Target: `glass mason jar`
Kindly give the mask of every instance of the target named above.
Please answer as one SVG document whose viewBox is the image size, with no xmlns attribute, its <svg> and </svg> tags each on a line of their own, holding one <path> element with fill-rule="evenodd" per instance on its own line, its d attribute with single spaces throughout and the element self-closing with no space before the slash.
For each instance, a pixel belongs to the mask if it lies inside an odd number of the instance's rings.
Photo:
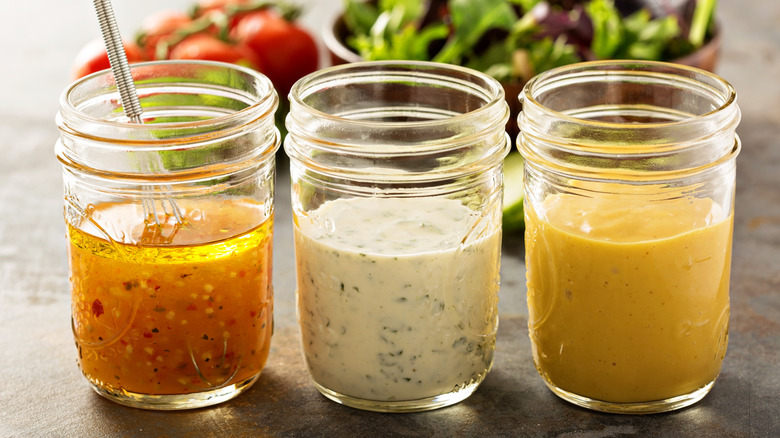
<svg viewBox="0 0 780 438">
<path fill-rule="evenodd" d="M 285 149 L 290 158 L 297 279 L 297 311 L 305 360 L 316 387 L 329 399 L 357 408 L 385 412 L 422 411 L 454 404 L 472 394 L 492 366 L 497 324 L 503 181 L 502 162 L 510 147 L 504 128 L 509 112 L 500 83 L 485 75 L 460 67 L 433 63 L 400 61 L 357 63 L 321 70 L 300 80 L 291 90 Z"/>
<path fill-rule="evenodd" d="M 729 290 L 735 183 L 735 160 L 741 147 L 735 132 L 740 116 L 734 89 L 722 79 L 707 72 L 673 64 L 627 61 L 607 61 L 571 65 L 548 71 L 531 80 L 523 89 L 518 146 L 525 159 L 526 253 L 530 337 L 536 367 L 552 391 L 567 401 L 595 410 L 622 413 L 651 413 L 683 408 L 706 396 L 720 371 L 728 340 Z"/>
<path fill-rule="evenodd" d="M 236 396 L 254 383 L 266 363 L 272 330 L 271 258 L 275 154 L 281 142 L 273 121 L 278 99 L 268 78 L 239 66 L 207 62 L 155 62 L 131 66 L 143 111 L 144 124 L 130 124 L 122 111 L 112 74 L 104 71 L 76 81 L 62 93 L 57 121 L 61 135 L 55 151 L 63 166 L 65 207 L 72 302 L 72 325 L 81 369 L 93 388 L 102 396 L 122 404 L 149 409 L 187 409 L 216 404 Z"/>
</svg>

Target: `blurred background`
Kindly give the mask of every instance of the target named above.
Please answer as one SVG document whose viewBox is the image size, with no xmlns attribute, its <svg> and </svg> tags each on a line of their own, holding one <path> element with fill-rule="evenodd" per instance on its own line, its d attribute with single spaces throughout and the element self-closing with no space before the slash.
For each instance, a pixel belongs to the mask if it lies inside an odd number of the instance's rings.
<svg viewBox="0 0 780 438">
<path fill-rule="evenodd" d="M 673 414 L 650 417 L 596 415 L 559 402 L 547 391 L 532 364 L 526 328 L 522 232 L 506 243 L 502 263 L 501 326 L 500 356 L 483 389 L 463 405 L 432 413 L 401 416 L 370 415 L 346 409 L 325 400 L 310 386 L 298 349 L 298 332 L 294 317 L 294 283 L 291 272 L 293 258 L 275 260 L 276 319 L 275 352 L 257 390 L 218 408 L 163 416 L 115 406 L 99 399 L 86 388 L 76 364 L 69 318 L 68 285 L 62 204 L 61 168 L 53 152 L 58 133 L 55 121 L 59 96 L 71 81 L 74 60 L 81 47 L 101 35 L 91 0 L 0 1 L 0 55 L 0 264 L 0 369 L 4 370 L 0 393 L 0 436 L 215 436 L 232 435 L 322 436 L 346 436 L 349 432 L 394 430 L 405 436 L 492 436 L 552 436 L 589 437 L 629 436 L 780 437 L 780 373 L 777 366 L 780 360 L 780 195 L 778 188 L 780 160 L 780 3 L 776 0 L 718 0 L 716 12 L 722 31 L 722 44 L 715 72 L 735 85 L 743 115 L 738 131 L 745 146 L 738 160 L 737 203 L 735 220 L 731 340 L 723 374 L 711 395 L 696 407 Z M 146 16 L 163 9 L 187 11 L 195 0 L 113 0 L 113 8 L 123 35 L 132 39 Z M 304 8 L 299 22 L 316 38 L 322 67 L 330 63 L 321 38 L 323 29 L 341 12 L 344 0 L 292 0 Z M 287 224 L 274 239 L 289 255 L 292 245 L 289 212 L 289 192 L 286 183 L 280 183 L 276 191 L 288 201 L 278 220 Z"/>
<path fill-rule="evenodd" d="M 58 96 L 70 81 L 72 64 L 79 49 L 90 40 L 100 36 L 91 0 L 70 1 L 3 2 L 0 6 L 4 22 L 0 29 L 0 44 L 4 58 L 4 68 L 0 69 L 0 113 L 6 121 L 10 117 L 53 118 L 57 108 L 56 103 Z M 780 45 L 780 18 L 775 1 L 763 1 L 719 0 L 717 7 L 717 15 L 724 31 L 721 55 L 716 71 L 734 84 L 739 92 L 742 109 L 750 115 L 752 108 L 765 108 L 769 101 L 777 99 L 778 79 L 780 75 L 780 61 L 777 50 Z M 113 0 L 113 6 L 122 35 L 132 38 L 146 16 L 163 9 L 187 11 L 195 2 L 190 0 Z M 322 29 L 342 10 L 343 0 L 294 0 L 304 8 L 300 21 L 315 37 L 320 45 Z M 780 118 L 780 112 L 755 116 Z M 322 56 L 323 63 L 327 63 L 327 57 Z M 764 87 L 752 86 L 759 83 Z"/>
<path fill-rule="evenodd" d="M 0 28 L 0 47 L 4 56 L 3 67 L 0 71 L 0 114 L 5 120 L 0 122 L 0 126 L 6 125 L 8 118 L 27 117 L 52 119 L 52 145 L 56 134 L 53 118 L 57 111 L 57 100 L 60 94 L 71 81 L 71 72 L 74 60 L 80 49 L 91 40 L 101 36 L 92 1 L 86 0 L 19 2 L 4 0 L 0 4 L 0 10 L 5 22 Z M 191 0 L 113 0 L 112 5 L 122 35 L 133 39 L 145 16 L 164 9 L 187 11 L 196 3 Z M 293 3 L 305 6 L 300 21 L 313 35 L 317 35 L 324 24 L 341 9 L 341 0 L 298 0 Z"/>
</svg>

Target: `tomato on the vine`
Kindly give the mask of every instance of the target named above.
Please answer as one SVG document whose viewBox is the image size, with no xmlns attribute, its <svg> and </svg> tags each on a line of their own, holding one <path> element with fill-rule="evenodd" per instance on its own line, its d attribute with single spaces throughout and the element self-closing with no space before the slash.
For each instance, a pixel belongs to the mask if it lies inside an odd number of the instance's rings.
<svg viewBox="0 0 780 438">
<path fill-rule="evenodd" d="M 218 10 L 222 10 L 226 9 L 229 5 L 236 5 L 247 4 L 251 0 L 198 0 L 194 8 L 194 16 L 200 16 L 209 11 Z"/>
<path fill-rule="evenodd" d="M 77 79 L 92 73 L 110 68 L 110 63 L 103 39 L 93 39 L 80 49 L 74 60 L 71 74 L 73 79 Z M 124 49 L 127 57 L 128 63 L 139 62 L 143 60 L 142 51 L 133 41 L 123 40 Z"/>
<path fill-rule="evenodd" d="M 189 15 L 183 12 L 174 10 L 162 10 L 146 17 L 142 22 L 139 30 L 137 34 L 136 41 L 143 51 L 145 57 L 149 60 L 166 59 L 171 47 L 158 47 L 161 41 L 170 38 L 177 31 L 191 24 L 192 20 Z"/>
<path fill-rule="evenodd" d="M 258 70 L 262 71 L 263 64 L 253 51 L 241 44 L 233 45 L 219 39 L 212 35 L 204 33 L 197 33 L 187 37 L 177 44 L 170 52 L 169 59 L 188 60 L 205 60 L 218 61 L 246 66 Z"/>
<path fill-rule="evenodd" d="M 253 50 L 258 57 L 263 67 L 259 70 L 271 79 L 280 94 L 286 96 L 294 83 L 300 78 L 316 70 L 319 64 L 319 53 L 317 45 L 312 37 L 307 31 L 295 24 L 287 21 L 281 15 L 270 9 L 263 9 L 246 14 L 240 19 L 231 33 L 231 37 L 235 40 L 246 45 Z"/>
<path fill-rule="evenodd" d="M 178 59 L 219 61 L 243 65 L 256 69 L 268 76 L 281 96 L 286 96 L 295 81 L 319 68 L 319 48 L 309 32 L 298 26 L 294 20 L 300 13 L 300 8 L 283 0 L 199 0 L 189 13 L 172 10 L 162 10 L 147 16 L 138 30 L 135 42 L 125 41 L 125 49 L 129 63 L 147 60 Z M 81 51 L 72 70 L 75 78 L 110 67 L 106 53 L 100 40 L 95 40 Z"/>
<path fill-rule="evenodd" d="M 199 0 L 192 9 L 192 16 L 197 18 L 209 15 L 210 14 L 227 13 L 231 7 L 238 7 L 250 4 L 253 0 Z M 245 13 L 241 12 L 242 13 L 234 13 L 227 24 L 229 28 L 232 28 Z"/>
</svg>

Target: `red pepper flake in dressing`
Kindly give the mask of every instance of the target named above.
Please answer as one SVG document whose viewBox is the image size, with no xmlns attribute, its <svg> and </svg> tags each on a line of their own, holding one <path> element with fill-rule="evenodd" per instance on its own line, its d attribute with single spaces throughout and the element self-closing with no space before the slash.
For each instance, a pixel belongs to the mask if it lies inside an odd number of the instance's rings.
<svg viewBox="0 0 780 438">
<path fill-rule="evenodd" d="M 270 306 L 271 295 L 267 285 L 272 278 L 264 276 L 255 277 L 254 268 L 257 263 L 271 265 L 271 219 L 253 229 L 258 215 L 253 200 L 238 202 L 234 208 L 209 208 L 213 213 L 209 221 L 186 229 L 182 245 L 140 246 L 120 244 L 108 245 L 111 255 L 103 254 L 106 246 L 100 238 L 69 227 L 71 242 L 69 249 L 73 277 L 80 280 L 72 284 L 73 299 L 85 304 L 78 318 L 88 317 L 86 322 L 77 326 L 76 338 L 82 351 L 78 362 L 86 375 L 102 389 L 115 390 L 118 385 L 114 375 L 120 376 L 123 390 L 155 396 L 162 394 L 188 394 L 204 390 L 204 384 L 225 385 L 243 381 L 257 374 L 265 363 L 269 348 L 270 332 L 251 327 L 257 319 L 248 317 L 249 310 L 265 315 L 264 306 Z M 229 222 L 234 215 L 247 220 L 232 228 L 252 231 L 233 238 L 218 231 L 225 228 L 230 231 Z M 222 291 L 239 295 L 236 313 L 219 298 Z M 226 331 L 236 334 L 225 341 L 222 334 Z M 96 318 L 96 313 L 106 313 L 105 319 Z M 117 343 L 106 347 L 105 338 Z M 226 247 L 230 252 L 229 256 L 223 256 Z M 101 303 L 92 307 L 96 297 Z M 243 280 L 237 276 L 242 271 Z"/>
<path fill-rule="evenodd" d="M 98 317 L 104 313 L 104 309 L 102 304 L 99 299 L 95 299 L 92 303 L 92 312 L 95 317 Z"/>
</svg>

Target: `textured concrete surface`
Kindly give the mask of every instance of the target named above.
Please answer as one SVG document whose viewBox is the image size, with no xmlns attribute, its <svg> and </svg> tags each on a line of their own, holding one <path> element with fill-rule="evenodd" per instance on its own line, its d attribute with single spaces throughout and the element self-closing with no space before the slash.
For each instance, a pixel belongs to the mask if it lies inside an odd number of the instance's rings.
<svg viewBox="0 0 780 438">
<path fill-rule="evenodd" d="M 478 392 L 457 406 L 426 413 L 389 415 L 364 412 L 340 406 L 320 396 L 309 381 L 298 347 L 299 337 L 294 315 L 294 284 L 288 184 L 285 174 L 280 175 L 275 256 L 276 328 L 270 360 L 259 382 L 248 393 L 218 407 L 183 412 L 151 412 L 118 406 L 99 397 L 88 388 L 77 367 L 70 326 L 60 169 L 51 149 L 58 134 L 53 120 L 59 94 L 68 82 L 68 71 L 73 55 L 84 42 L 98 33 L 88 2 L 26 2 L 3 2 L 0 9 L 7 21 L 0 29 L 4 68 L 0 70 L 0 436 L 173 436 L 417 436 L 642 437 L 780 437 L 780 171 L 780 83 L 780 2 L 759 0 L 722 0 L 718 9 L 727 35 L 718 72 L 736 86 L 744 118 L 738 130 L 745 145 L 739 161 L 732 286 L 731 337 L 723 371 L 710 395 L 693 407 L 673 413 L 650 416 L 601 415 L 564 403 L 548 391 L 533 367 L 527 333 L 521 236 L 506 236 L 502 270 L 501 319 L 495 366 Z M 123 29 L 134 29 L 147 12 L 164 7 L 179 8 L 190 2 L 141 0 L 114 3 Z M 306 23 L 315 28 L 340 5 L 340 0 L 313 1 Z"/>
</svg>

